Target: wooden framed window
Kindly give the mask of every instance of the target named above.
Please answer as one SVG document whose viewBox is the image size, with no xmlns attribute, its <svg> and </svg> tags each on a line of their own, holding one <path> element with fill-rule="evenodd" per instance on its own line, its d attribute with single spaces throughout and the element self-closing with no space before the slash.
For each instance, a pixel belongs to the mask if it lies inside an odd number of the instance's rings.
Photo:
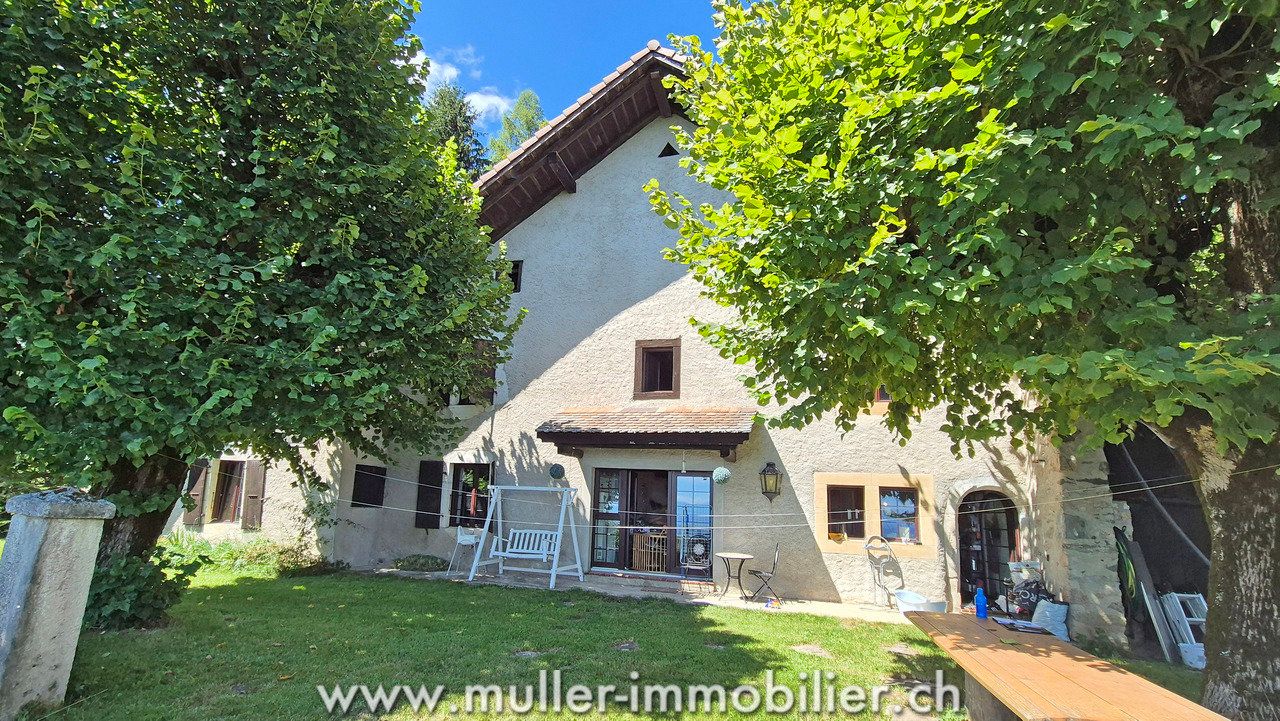
<svg viewBox="0 0 1280 721">
<path fill-rule="evenodd" d="M 487 463 L 455 463 L 452 467 L 452 487 L 450 525 L 457 527 L 482 527 L 488 510 L 488 484 L 492 477 L 491 465 Z"/>
<path fill-rule="evenodd" d="M 889 404 L 892 400 L 892 396 L 884 385 L 879 385 L 874 392 L 871 405 L 868 411 L 868 415 L 879 416 L 884 416 L 888 411 Z"/>
<path fill-rule="evenodd" d="M 636 342 L 635 358 L 634 399 L 674 399 L 680 396 L 680 338 L 663 340 L 641 340 Z"/>
<path fill-rule="evenodd" d="M 378 508 L 384 505 L 385 485 L 388 469 L 385 467 L 359 464 L 355 468 L 355 475 L 351 499 L 351 507 L 363 507 Z"/>
<path fill-rule="evenodd" d="M 238 460 L 220 460 L 218 464 L 217 478 L 211 518 L 211 522 L 233 522 L 239 520 L 242 490 L 246 462 Z"/>
<path fill-rule="evenodd" d="M 839 486 L 833 485 L 827 487 L 827 497 L 828 535 L 831 540 L 843 541 L 849 538 L 866 539 L 866 529 L 865 486 Z"/>
<path fill-rule="evenodd" d="M 882 488 L 879 491 L 881 535 L 889 540 L 907 543 L 916 543 L 920 542 L 919 517 L 919 502 L 918 491 L 913 488 Z"/>
<path fill-rule="evenodd" d="M 493 405 L 495 399 L 496 387 L 490 387 L 489 391 L 473 396 L 460 396 L 457 405 L 464 406 L 486 406 Z M 483 375 L 487 377 L 492 385 L 496 386 L 496 366 L 491 366 L 484 371 Z"/>
<path fill-rule="evenodd" d="M 512 260 L 509 275 L 513 288 L 513 293 L 518 293 L 521 291 L 523 260 Z"/>
</svg>

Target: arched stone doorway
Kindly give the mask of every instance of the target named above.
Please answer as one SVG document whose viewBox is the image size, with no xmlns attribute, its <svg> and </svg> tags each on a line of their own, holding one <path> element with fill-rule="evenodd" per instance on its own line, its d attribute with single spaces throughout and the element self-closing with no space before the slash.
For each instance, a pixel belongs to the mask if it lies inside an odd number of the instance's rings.
<svg viewBox="0 0 1280 721">
<path fill-rule="evenodd" d="M 1011 556 L 1018 552 L 1019 542 L 1017 509 L 1009 497 L 996 491 L 978 490 L 965 495 L 957 510 L 957 540 L 959 560 L 959 581 L 961 605 L 971 603 L 978 587 L 984 588 L 990 601 L 1003 594 L 1012 586 L 1012 575 L 1009 565 Z"/>
</svg>

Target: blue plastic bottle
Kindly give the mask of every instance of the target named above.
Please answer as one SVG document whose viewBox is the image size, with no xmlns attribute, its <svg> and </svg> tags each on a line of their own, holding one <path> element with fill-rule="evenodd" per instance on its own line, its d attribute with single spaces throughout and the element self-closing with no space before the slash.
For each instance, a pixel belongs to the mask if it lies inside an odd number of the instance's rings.
<svg viewBox="0 0 1280 721">
<path fill-rule="evenodd" d="M 985 592 L 980 586 L 976 591 L 974 599 L 976 614 L 977 619 L 987 619 L 989 616 L 988 601 Z"/>
</svg>

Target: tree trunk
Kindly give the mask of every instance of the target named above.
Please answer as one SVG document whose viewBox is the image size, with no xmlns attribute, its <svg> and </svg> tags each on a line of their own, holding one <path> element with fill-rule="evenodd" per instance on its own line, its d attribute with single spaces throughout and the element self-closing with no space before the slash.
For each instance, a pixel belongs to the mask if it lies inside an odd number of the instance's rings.
<svg viewBox="0 0 1280 721">
<path fill-rule="evenodd" d="M 1242 182 L 1225 183 L 1218 191 L 1218 197 L 1224 216 L 1222 224 L 1224 247 L 1224 278 L 1229 288 L 1239 295 L 1273 292 L 1280 267 L 1280 243 L 1276 240 L 1275 213 L 1256 212 L 1258 208 L 1264 207 L 1260 200 L 1268 190 L 1257 180 L 1246 183 Z"/>
<path fill-rule="evenodd" d="M 1208 663 L 1203 703 L 1226 716 L 1244 721 L 1280 719 L 1280 535 L 1277 531 L 1277 520 L 1280 516 L 1280 485 L 1273 469 L 1235 474 L 1229 483 L 1205 494 L 1211 530 L 1214 537 L 1206 647 Z M 1241 470 L 1279 463 L 1274 445 L 1267 454 L 1249 447 L 1240 464 Z M 1256 463 L 1260 458 L 1270 458 L 1268 462 Z"/>
<path fill-rule="evenodd" d="M 102 489 L 102 496 L 107 497 L 127 490 L 133 502 L 140 503 L 159 494 L 173 495 L 175 490 L 180 492 L 187 475 L 187 464 L 175 459 L 176 453 L 168 450 L 149 458 L 138 468 L 128 461 L 120 461 L 111 467 L 112 480 Z M 167 504 L 163 509 L 130 515 L 118 515 L 105 523 L 98 555 L 98 564 L 102 564 L 110 557 L 118 555 L 147 556 L 155 546 L 172 511 L 172 506 Z"/>
<path fill-rule="evenodd" d="M 1189 412 L 1173 424 L 1174 441 L 1192 473 L 1202 479 L 1198 485 L 1212 539 L 1209 610 L 1206 633 L 1206 682 L 1202 704 L 1224 716 L 1241 721 L 1280 720 L 1280 482 L 1275 465 L 1280 464 L 1280 439 L 1253 440 L 1243 449 L 1233 448 L 1226 457 L 1220 451 L 1208 416 Z M 1280 211 L 1261 202 L 1274 171 L 1265 167 L 1276 161 L 1271 156 L 1257 166 L 1252 180 L 1220 183 L 1214 192 L 1223 238 L 1224 267 L 1222 276 L 1241 312 L 1247 308 L 1253 294 L 1275 293 L 1280 279 L 1280 244 L 1275 237 L 1280 225 Z M 1270 113 L 1263 117 L 1264 128 L 1253 137 L 1269 142 L 1268 154 L 1275 152 L 1274 139 L 1280 136 L 1280 116 Z"/>
<path fill-rule="evenodd" d="M 1280 463 L 1280 443 L 1251 442 L 1244 451 L 1222 456 L 1209 426 L 1183 422 L 1171 439 L 1194 475 L 1201 479 L 1198 486 L 1212 538 L 1209 609 L 1206 633 L 1206 682 L 1202 703 L 1210 709 L 1238 721 L 1280 720 L 1280 600 L 1280 483 L 1275 466 Z"/>
</svg>

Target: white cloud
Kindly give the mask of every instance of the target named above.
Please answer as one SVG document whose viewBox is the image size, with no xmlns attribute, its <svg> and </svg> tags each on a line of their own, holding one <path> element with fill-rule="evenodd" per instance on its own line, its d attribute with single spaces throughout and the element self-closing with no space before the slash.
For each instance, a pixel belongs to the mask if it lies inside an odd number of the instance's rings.
<svg viewBox="0 0 1280 721">
<path fill-rule="evenodd" d="M 500 120 L 501 116 L 512 108 L 514 102 L 514 98 L 502 95 L 495 87 L 486 87 L 468 94 L 464 97 L 477 113 L 478 119 L 481 124 L 486 124 Z"/>
<path fill-rule="evenodd" d="M 441 58 L 449 60 L 458 65 L 470 68 L 475 68 L 484 62 L 484 57 L 478 54 L 473 45 L 469 44 L 459 47 L 446 47 L 441 49 L 437 54 Z"/>
<path fill-rule="evenodd" d="M 428 70 L 424 99 L 441 86 L 448 83 L 457 83 L 465 71 L 467 79 L 476 80 L 482 77 L 481 65 L 485 59 L 476 52 L 474 46 L 444 47 L 430 56 L 420 51 L 410 62 L 420 68 L 426 63 Z M 486 126 L 500 120 L 502 115 L 514 106 L 514 97 L 503 95 L 495 86 L 486 86 L 466 94 L 465 99 L 476 112 L 479 125 Z"/>
<path fill-rule="evenodd" d="M 425 95 L 429 97 L 437 88 L 447 84 L 456 82 L 461 72 L 458 67 L 442 60 L 430 59 L 427 78 Z"/>
<path fill-rule="evenodd" d="M 435 55 L 436 59 L 432 64 L 439 67 L 440 82 L 451 82 L 460 76 L 461 71 L 465 68 L 468 79 L 477 80 L 481 78 L 483 73 L 480 67 L 484 60 L 484 56 L 478 55 L 473 45 L 468 44 L 461 47 L 446 47 L 439 50 Z"/>
<path fill-rule="evenodd" d="M 429 57 L 424 53 L 420 51 L 409 60 L 409 64 L 414 66 L 421 73 L 426 65 L 427 74 L 426 79 L 426 89 L 423 96 L 424 101 L 439 87 L 448 83 L 456 82 L 460 75 L 460 69 L 453 64 Z"/>
</svg>

